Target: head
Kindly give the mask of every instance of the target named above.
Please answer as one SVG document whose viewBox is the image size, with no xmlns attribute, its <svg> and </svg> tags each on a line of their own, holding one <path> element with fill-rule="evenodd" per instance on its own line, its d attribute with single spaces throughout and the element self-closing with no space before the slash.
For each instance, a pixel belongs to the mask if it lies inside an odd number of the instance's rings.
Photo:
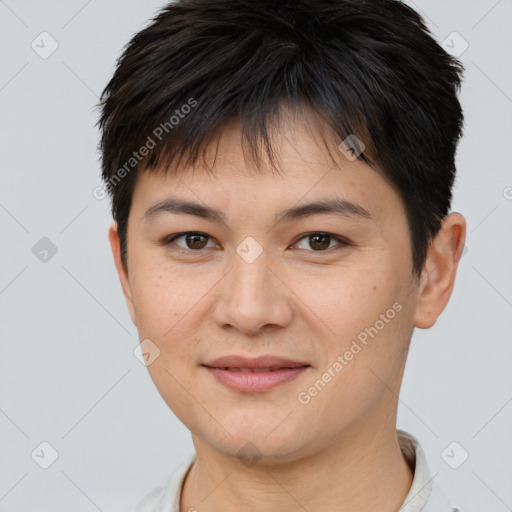
<svg viewBox="0 0 512 512">
<path fill-rule="evenodd" d="M 160 352 L 147 368 L 163 398 L 198 440 L 229 456 L 251 442 L 266 459 L 290 460 L 326 449 L 334 440 L 393 419 L 412 329 L 432 327 L 449 300 L 465 236 L 464 217 L 449 211 L 455 174 L 455 152 L 464 122 L 458 97 L 463 67 L 435 42 L 417 13 L 400 2 L 388 0 L 291 1 L 183 0 L 168 5 L 128 43 L 101 98 L 101 143 L 103 180 L 112 198 L 111 244 L 125 299 L 140 336 Z M 264 392 L 235 391 L 221 383 L 209 369 L 217 358 L 230 355 L 281 357 L 303 366 L 296 377 Z"/>
</svg>

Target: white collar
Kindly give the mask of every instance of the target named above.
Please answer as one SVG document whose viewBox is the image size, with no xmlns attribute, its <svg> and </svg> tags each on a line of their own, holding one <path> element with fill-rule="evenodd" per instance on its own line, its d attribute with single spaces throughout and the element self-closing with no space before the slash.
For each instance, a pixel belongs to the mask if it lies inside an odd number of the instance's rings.
<svg viewBox="0 0 512 512">
<path fill-rule="evenodd" d="M 397 429 L 397 438 L 401 449 L 414 474 L 410 490 L 398 512 L 462 512 L 457 508 L 451 507 L 438 484 L 430 474 L 425 455 L 417 439 L 405 431 Z M 155 489 L 150 493 L 137 505 L 136 512 L 179 512 L 179 501 L 184 480 L 187 473 L 195 459 L 195 454 L 188 457 L 183 464 L 179 467 L 165 486 Z"/>
<path fill-rule="evenodd" d="M 431 477 L 424 452 L 418 440 L 410 434 L 397 428 L 397 439 L 402 452 L 413 472 L 413 480 L 410 490 L 398 512 L 460 512 L 458 508 L 450 506 L 446 497 L 434 477 Z"/>
</svg>

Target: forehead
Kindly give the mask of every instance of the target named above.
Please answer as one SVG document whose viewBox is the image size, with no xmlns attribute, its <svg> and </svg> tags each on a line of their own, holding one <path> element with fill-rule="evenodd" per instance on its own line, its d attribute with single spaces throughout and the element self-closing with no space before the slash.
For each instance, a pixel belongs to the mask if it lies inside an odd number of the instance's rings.
<svg viewBox="0 0 512 512">
<path fill-rule="evenodd" d="M 204 161 L 200 159 L 192 165 L 181 164 L 167 169 L 141 170 L 133 190 L 132 207 L 137 210 L 137 215 L 140 219 L 148 209 L 171 196 L 176 198 L 189 199 L 226 211 L 252 208 L 255 215 L 269 209 L 276 213 L 285 207 L 318 200 L 338 198 L 357 204 L 376 217 L 381 216 L 385 210 L 401 209 L 401 198 L 378 171 L 370 167 L 359 158 L 351 159 L 339 148 L 341 140 L 318 121 L 318 117 L 305 115 L 301 117 L 283 116 L 269 134 L 278 170 L 273 169 L 265 150 L 260 150 L 258 162 L 253 161 L 243 143 L 240 128 L 236 122 L 229 123 L 218 137 L 205 148 Z"/>
</svg>

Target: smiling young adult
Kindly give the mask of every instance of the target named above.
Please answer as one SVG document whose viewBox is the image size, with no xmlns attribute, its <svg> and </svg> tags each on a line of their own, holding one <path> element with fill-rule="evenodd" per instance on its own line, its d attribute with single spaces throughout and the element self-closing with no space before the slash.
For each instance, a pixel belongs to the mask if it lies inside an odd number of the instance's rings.
<svg viewBox="0 0 512 512">
<path fill-rule="evenodd" d="M 465 239 L 465 218 L 449 210 L 455 171 L 454 156 L 464 121 L 457 96 L 463 67 L 434 41 L 417 13 L 400 2 L 388 0 L 289 1 L 249 0 L 182 0 L 168 5 L 131 40 L 101 98 L 102 162 L 105 185 L 112 198 L 114 222 L 108 234 L 126 302 L 141 341 L 158 352 L 147 368 L 164 401 L 191 432 L 195 452 L 166 485 L 152 492 L 140 503 L 138 511 L 362 511 L 445 512 L 453 510 L 429 473 L 418 439 L 396 427 L 397 402 L 413 329 L 432 327 L 450 298 Z"/>
</svg>

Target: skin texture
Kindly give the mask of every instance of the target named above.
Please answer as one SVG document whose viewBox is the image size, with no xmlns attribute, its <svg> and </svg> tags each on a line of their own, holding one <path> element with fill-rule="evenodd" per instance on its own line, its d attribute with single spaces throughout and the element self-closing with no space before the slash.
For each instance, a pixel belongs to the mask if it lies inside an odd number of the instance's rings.
<svg viewBox="0 0 512 512">
<path fill-rule="evenodd" d="M 412 255 L 404 206 L 397 192 L 376 172 L 359 159 L 350 162 L 337 148 L 340 141 L 332 134 L 327 137 L 327 149 L 313 127 L 313 113 L 306 111 L 302 117 L 282 116 L 274 134 L 282 175 L 273 174 L 264 157 L 262 174 L 253 171 L 242 151 L 237 124 L 228 125 L 208 155 L 216 155 L 213 177 L 198 165 L 193 169 L 180 167 L 177 175 L 144 172 L 137 178 L 128 225 L 128 268 L 123 267 L 115 222 L 109 232 L 114 259 L 130 314 L 142 340 L 149 338 L 160 349 L 160 355 L 147 369 L 165 402 L 191 431 L 197 458 L 185 481 L 180 511 L 256 510 L 261 511 L 322 510 L 395 512 L 403 502 L 412 482 L 412 473 L 401 454 L 396 437 L 397 400 L 413 327 L 431 328 L 449 300 L 465 238 L 465 218 L 450 212 L 432 246 L 420 281 L 412 274 Z M 251 357 L 268 354 L 308 363 L 312 366 L 295 379 L 263 393 L 242 393 L 224 387 L 200 364 L 231 353 Z M 275 225 L 275 215 L 286 208 L 337 195 L 357 203 L 370 212 L 372 219 L 321 214 Z M 402 307 L 358 352 L 306 405 L 298 400 L 299 393 L 306 391 L 350 348 L 352 342 L 397 303 Z M 144 221 L 146 209 L 172 195 L 216 208 L 225 213 L 227 225 L 189 215 L 165 213 Z M 166 246 L 161 242 L 171 235 L 195 230 L 207 235 L 199 250 L 188 247 L 184 236 Z M 235 250 L 250 235 L 263 248 L 259 257 L 249 264 Z M 306 235 L 320 231 L 333 234 L 328 249 L 319 249 Z M 250 463 L 236 455 L 243 446 L 255 457 Z M 339 245 L 335 235 L 347 240 L 350 245 Z M 336 166 L 329 158 L 328 147 L 336 160 Z"/>
</svg>

